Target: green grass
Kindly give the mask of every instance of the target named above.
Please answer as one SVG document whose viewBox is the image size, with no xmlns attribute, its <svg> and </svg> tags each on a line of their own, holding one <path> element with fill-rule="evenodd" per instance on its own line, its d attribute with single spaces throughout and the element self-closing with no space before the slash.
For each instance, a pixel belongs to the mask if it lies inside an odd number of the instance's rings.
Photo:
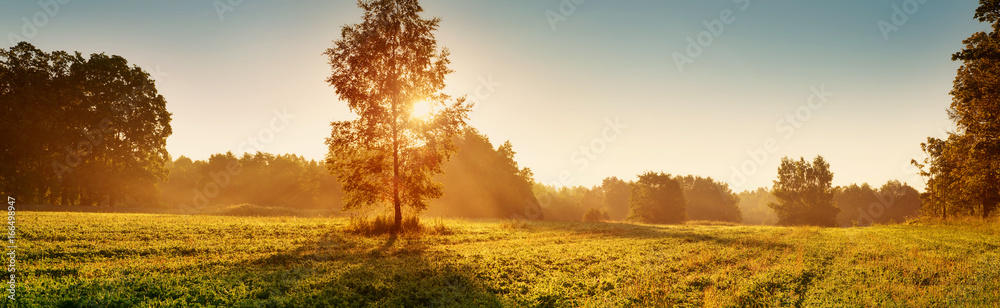
<svg viewBox="0 0 1000 308">
<path fill-rule="evenodd" d="M 322 307 L 367 306 L 571 306 L 594 307 L 619 306 L 770 307 L 774 306 L 893 307 L 936 307 L 989 306 L 1000 302 L 1000 226 L 996 222 L 886 226 L 840 229 L 697 225 L 661 226 L 606 223 L 492 222 L 444 221 L 446 232 L 367 237 L 344 231 L 347 219 L 190 216 L 131 214 L 20 212 L 17 301 L 0 303 L 20 307 Z"/>
</svg>

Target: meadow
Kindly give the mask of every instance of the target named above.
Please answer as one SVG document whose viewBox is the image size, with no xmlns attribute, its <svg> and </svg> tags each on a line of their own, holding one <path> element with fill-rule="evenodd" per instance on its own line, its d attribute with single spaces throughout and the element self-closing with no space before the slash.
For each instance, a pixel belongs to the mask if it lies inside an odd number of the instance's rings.
<svg viewBox="0 0 1000 308">
<path fill-rule="evenodd" d="M 990 306 L 1000 301 L 1000 222 L 924 222 L 857 228 L 775 227 L 690 223 L 683 225 L 442 220 L 425 219 L 426 230 L 398 235 L 365 236 L 346 232 L 347 218 L 243 217 L 142 214 L 19 212 L 18 284 L 16 301 L 3 301 L 8 307 L 370 307 L 452 306 L 585 307 L 973 307 Z"/>
</svg>

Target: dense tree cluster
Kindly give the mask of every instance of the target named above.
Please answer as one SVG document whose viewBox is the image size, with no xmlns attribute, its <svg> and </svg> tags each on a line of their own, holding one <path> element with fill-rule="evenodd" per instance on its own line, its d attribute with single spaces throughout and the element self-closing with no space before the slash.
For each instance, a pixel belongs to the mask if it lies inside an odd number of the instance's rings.
<svg viewBox="0 0 1000 308">
<path fill-rule="evenodd" d="M 705 178 L 690 175 L 682 177 L 675 177 L 682 187 L 687 204 L 687 215 L 690 220 L 703 220 L 732 222 L 739 223 L 743 221 L 742 213 L 739 207 L 739 196 L 731 191 L 727 184 L 716 181 L 710 178 Z"/>
<path fill-rule="evenodd" d="M 314 160 L 307 160 L 300 156 L 287 154 L 280 155 L 258 152 L 254 154 L 246 153 L 239 157 L 229 152 L 222 154 L 214 154 L 207 160 L 193 161 L 183 155 L 168 165 L 170 173 L 168 181 L 162 184 L 163 201 L 167 206 L 176 207 L 181 210 L 195 212 L 205 209 L 234 204 L 248 203 L 268 207 L 277 207 L 301 210 L 325 210 L 336 209 L 343 206 L 341 187 L 334 176 L 329 174 L 323 164 Z"/>
<path fill-rule="evenodd" d="M 0 145 L 0 186 L 3 194 L 15 196 L 26 203 L 73 204 L 85 205 L 135 203 L 155 203 L 158 196 L 157 184 L 168 176 L 165 164 L 170 160 L 165 148 L 166 139 L 171 133 L 171 116 L 166 109 L 166 100 L 159 94 L 149 74 L 120 56 L 97 54 L 84 57 L 79 52 L 72 54 L 62 51 L 44 52 L 22 41 L 11 49 L 0 49 L 0 120 Z"/>
<path fill-rule="evenodd" d="M 568 221 L 579 221 L 589 209 L 601 209 L 605 208 L 604 200 L 604 194 L 599 186 L 590 188 L 582 186 L 568 187 L 555 187 L 536 183 L 532 189 L 539 202 L 543 213 L 547 220 Z"/>
<path fill-rule="evenodd" d="M 701 220 L 735 222 L 742 222 L 742 217 L 738 195 L 732 192 L 727 184 L 696 176 L 674 176 L 658 173 L 646 173 L 638 176 L 643 179 L 644 175 L 647 182 L 627 181 L 614 177 L 605 178 L 601 185 L 588 188 L 583 186 L 567 187 L 557 187 L 535 184 L 534 191 L 541 205 L 547 219 L 566 221 L 576 221 L 590 217 L 606 217 L 599 220 L 625 221 L 630 219 L 640 221 L 668 221 Z M 675 212 L 680 201 L 686 205 L 683 209 L 684 215 Z M 668 186 L 659 187 L 655 180 L 663 180 Z M 661 209 L 656 204 L 661 205 L 666 204 L 673 209 Z M 636 205 L 640 209 L 636 216 L 631 216 L 636 209 Z M 678 189 L 674 190 L 672 184 L 677 184 Z"/>
<path fill-rule="evenodd" d="M 867 183 L 860 185 L 854 184 L 836 188 L 833 200 L 840 211 L 837 217 L 837 224 L 843 226 L 849 226 L 853 225 L 866 226 L 876 223 L 885 224 L 894 222 L 899 223 L 918 216 L 921 203 L 919 192 L 911 186 L 893 179 L 879 188 L 873 188 Z"/>
<path fill-rule="evenodd" d="M 1000 81 L 1000 0 L 983 0 L 975 15 L 980 22 L 991 23 L 990 30 L 978 32 L 962 42 L 966 45 L 961 51 L 953 55 L 952 59 L 963 63 L 957 73 L 951 94 L 953 99 L 947 114 L 957 124 L 957 130 L 945 139 L 931 138 L 920 146 L 928 156 L 921 162 L 913 161 L 921 170 L 921 174 L 927 179 L 923 213 L 928 216 L 946 218 L 960 216 L 974 216 L 986 218 L 996 214 L 1000 201 Z"/>
<path fill-rule="evenodd" d="M 631 183 L 629 220 L 646 223 L 665 224 L 672 224 L 684 222 L 687 218 L 687 202 L 684 197 L 684 193 L 679 182 L 669 174 L 652 172 L 647 172 L 639 175 L 637 180 Z"/>
<path fill-rule="evenodd" d="M 840 211 L 833 203 L 834 190 L 832 186 L 833 174 L 830 170 L 830 166 L 821 156 L 817 156 L 811 163 L 801 158 L 797 161 L 784 156 L 778 170 L 778 177 L 771 192 L 778 201 L 769 204 L 778 217 L 778 225 L 805 225 L 834 226 L 837 216 Z"/>
</svg>

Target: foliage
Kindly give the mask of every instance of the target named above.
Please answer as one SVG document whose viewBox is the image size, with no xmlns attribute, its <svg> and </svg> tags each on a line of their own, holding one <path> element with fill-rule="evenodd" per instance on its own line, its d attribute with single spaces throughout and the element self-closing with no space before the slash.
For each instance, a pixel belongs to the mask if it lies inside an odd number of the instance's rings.
<svg viewBox="0 0 1000 308">
<path fill-rule="evenodd" d="M 600 188 L 603 194 L 603 201 L 604 209 L 607 213 L 610 219 L 620 221 L 624 220 L 628 217 L 630 189 L 629 183 L 615 177 L 608 177 L 603 180 Z"/>
<path fill-rule="evenodd" d="M 687 218 L 686 210 L 687 204 L 680 183 L 670 175 L 663 173 L 647 172 L 639 175 L 637 180 L 630 184 L 630 211 L 628 219 L 633 221 L 657 224 L 674 224 L 684 222 Z"/>
<path fill-rule="evenodd" d="M 247 203 L 268 207 L 287 209 L 299 212 L 318 210 L 328 210 L 339 207 L 343 195 L 339 184 L 334 176 L 330 175 L 322 164 L 313 160 L 305 160 L 302 156 L 287 154 L 281 155 L 259 152 L 252 154 L 246 153 L 238 158 L 230 152 L 220 154 L 212 154 L 208 160 L 193 161 L 183 155 L 168 165 L 170 175 L 167 181 L 161 184 L 164 205 L 193 213 L 208 208 L 226 205 Z"/>
<path fill-rule="evenodd" d="M 545 219 L 557 221 L 579 221 L 588 209 L 593 208 L 602 208 L 604 199 L 602 193 L 599 187 L 595 187 L 589 188 L 581 186 L 569 187 L 555 187 L 536 183 L 533 188 L 533 191 L 540 204 Z"/>
<path fill-rule="evenodd" d="M 346 232 L 368 236 L 385 234 L 399 232 L 413 233 L 422 231 L 423 227 L 420 223 L 419 218 L 415 216 L 406 216 L 402 221 L 401 228 L 396 228 L 392 219 L 384 215 L 378 215 L 373 217 L 369 217 L 362 215 L 352 215 L 345 229 Z"/>
<path fill-rule="evenodd" d="M 927 181 L 923 213 L 933 217 L 947 218 L 957 216 L 977 216 L 982 218 L 991 217 L 1000 205 L 1000 81 L 1000 0 L 982 0 L 974 17 L 981 22 L 990 23 L 990 32 L 979 31 L 963 41 L 965 47 L 951 58 L 963 64 L 958 70 L 951 93 L 953 99 L 947 115 L 957 124 L 957 131 L 950 134 L 947 139 L 930 138 L 920 146 L 927 156 L 922 162 L 913 161 Z"/>
<path fill-rule="evenodd" d="M 834 192 L 831 184 L 833 176 L 829 165 L 821 156 L 817 156 L 811 164 L 801 158 L 797 161 L 784 157 L 778 169 L 778 180 L 774 181 L 774 186 L 771 192 L 778 201 L 769 204 L 779 218 L 778 225 L 802 225 L 835 226 L 836 220 L 839 210 L 832 202 Z"/>
<path fill-rule="evenodd" d="M 776 225 L 778 221 L 777 215 L 767 204 L 779 202 L 766 188 L 759 188 L 753 191 L 744 191 L 739 194 L 740 202 L 739 206 L 743 217 L 743 224 L 752 225 Z"/>
<path fill-rule="evenodd" d="M 543 306 L 600 307 L 820 307 L 832 304 L 848 307 L 989 307 L 1000 301 L 1000 274 L 997 263 L 1000 223 L 980 221 L 881 226 L 866 228 L 757 227 L 739 226 L 592 224 L 533 221 L 530 228 L 501 229 L 502 222 L 445 221 L 452 234 L 440 235 L 421 233 L 370 237 L 344 231 L 349 219 L 198 216 L 19 212 L 19 229 L 17 304 L 24 307 L 350 307 L 378 306 L 399 307 L 536 307 Z"/>
<path fill-rule="evenodd" d="M 425 214 L 430 216 L 474 218 L 506 218 L 539 219 L 543 218 L 539 204 L 532 191 L 534 180 L 530 169 L 520 167 L 514 159 L 515 152 L 509 141 L 495 148 L 486 136 L 471 128 L 467 128 L 463 134 L 455 141 L 459 149 L 448 163 L 444 167 L 445 173 L 436 177 L 444 185 L 443 196 L 433 202 Z"/>
<path fill-rule="evenodd" d="M 742 213 L 738 205 L 740 201 L 739 196 L 731 191 L 728 184 L 716 181 L 710 178 L 706 178 L 689 175 L 675 178 L 680 184 L 684 192 L 684 197 L 687 202 L 687 210 L 688 219 L 697 220 L 732 222 L 739 223 L 743 221 Z"/>
<path fill-rule="evenodd" d="M 841 226 L 850 226 L 854 225 L 867 226 L 877 223 L 884 224 L 893 222 L 900 223 L 918 216 L 921 203 L 918 191 L 906 184 L 893 180 L 876 189 L 865 183 L 861 185 L 854 184 L 844 187 L 836 187 L 833 200 L 840 211 L 836 223 Z"/>
<path fill-rule="evenodd" d="M 170 124 L 171 115 L 166 109 L 166 100 L 159 94 L 149 74 L 120 56 L 93 53 L 86 59 L 78 52 L 72 55 L 64 51 L 44 52 L 24 41 L 9 49 L 0 49 L 0 123 L 0 145 L 0 193 L 16 196 L 27 203 L 69 205 L 107 205 L 143 203 L 156 203 L 158 183 L 167 177 L 165 165 L 170 159 L 165 149 L 166 139 L 172 132 Z"/>
<path fill-rule="evenodd" d="M 394 227 L 400 229 L 402 222 L 402 207 L 406 206 L 418 211 L 426 208 L 428 200 L 442 196 L 442 187 L 432 176 L 442 172 L 442 166 L 456 149 L 452 139 L 461 131 L 471 107 L 462 97 L 447 105 L 451 98 L 443 93 L 445 76 L 450 73 L 447 49 L 439 50 L 433 33 L 441 23 L 439 18 L 426 19 L 419 16 L 422 9 L 416 0 L 359 0 L 358 5 L 364 12 L 363 21 L 358 24 L 343 26 L 340 38 L 327 52 L 333 72 L 326 82 L 335 87 L 340 100 L 346 101 L 350 110 L 360 116 L 355 120 L 333 122 L 331 136 L 326 142 L 330 149 L 325 162 L 343 185 L 345 209 L 390 205 L 395 211 Z M 413 116 L 414 105 L 423 100 L 435 106 L 433 114 L 420 118 Z"/>
<path fill-rule="evenodd" d="M 590 208 L 583 216 L 582 221 L 587 222 L 598 222 L 610 220 L 608 213 L 600 209 L 596 208 Z"/>
</svg>

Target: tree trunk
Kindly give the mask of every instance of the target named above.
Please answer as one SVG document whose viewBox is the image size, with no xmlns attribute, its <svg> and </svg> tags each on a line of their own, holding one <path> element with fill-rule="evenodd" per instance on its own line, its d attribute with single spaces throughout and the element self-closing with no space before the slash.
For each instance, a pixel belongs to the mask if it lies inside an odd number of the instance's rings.
<svg viewBox="0 0 1000 308">
<path fill-rule="evenodd" d="M 401 203 L 399 195 L 399 156 L 398 133 L 399 135 L 398 126 L 398 100 L 392 105 L 393 111 L 393 168 L 393 202 L 395 213 L 393 231 L 395 233 L 402 230 L 401 226 L 402 222 Z"/>
</svg>

